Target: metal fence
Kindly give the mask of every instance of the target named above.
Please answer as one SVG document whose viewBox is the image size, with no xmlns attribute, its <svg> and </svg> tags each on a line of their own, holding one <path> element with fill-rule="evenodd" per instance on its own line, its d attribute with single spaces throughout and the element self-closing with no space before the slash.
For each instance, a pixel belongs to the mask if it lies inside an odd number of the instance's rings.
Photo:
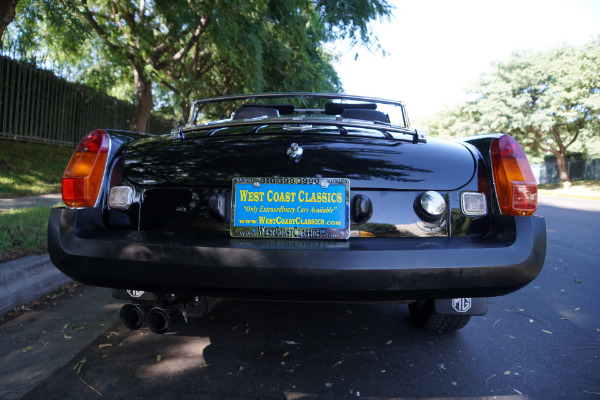
<svg viewBox="0 0 600 400">
<path fill-rule="evenodd" d="M 567 161 L 567 170 L 571 181 L 586 180 L 600 180 L 600 159 L 594 159 L 592 160 L 581 160 Z M 560 182 L 560 177 L 556 162 L 555 162 L 538 165 L 532 165 L 532 169 L 538 183 L 538 184 L 551 183 L 556 183 Z"/>
<path fill-rule="evenodd" d="M 57 77 L 52 72 L 44 70 L 0 56 L 0 137 L 5 137 L 61 145 L 75 146 L 84 135 L 97 128 L 128 129 L 134 112 L 134 105 L 98 93 L 93 94 L 83 85 L 72 83 Z M 174 122 L 157 117 L 153 115 L 148 122 L 146 131 L 150 133 L 168 133 L 174 127 Z"/>
</svg>

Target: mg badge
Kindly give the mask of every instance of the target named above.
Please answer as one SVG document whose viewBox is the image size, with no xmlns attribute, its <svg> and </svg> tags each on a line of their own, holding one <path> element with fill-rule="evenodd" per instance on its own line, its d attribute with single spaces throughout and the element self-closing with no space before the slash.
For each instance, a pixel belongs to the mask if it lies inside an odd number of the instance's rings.
<svg viewBox="0 0 600 400">
<path fill-rule="evenodd" d="M 144 291 L 132 290 L 127 290 L 127 292 L 130 296 L 134 298 L 138 298 L 142 296 L 145 292 Z"/>
<path fill-rule="evenodd" d="M 286 152 L 287 156 L 291 159 L 296 162 L 299 162 L 301 157 L 303 153 L 303 148 L 301 147 L 296 143 L 292 143 Z"/>
<path fill-rule="evenodd" d="M 472 304 L 472 299 L 470 298 L 455 298 L 453 299 L 452 300 L 452 306 L 455 311 L 460 313 L 464 313 L 468 311 L 471 308 Z"/>
</svg>

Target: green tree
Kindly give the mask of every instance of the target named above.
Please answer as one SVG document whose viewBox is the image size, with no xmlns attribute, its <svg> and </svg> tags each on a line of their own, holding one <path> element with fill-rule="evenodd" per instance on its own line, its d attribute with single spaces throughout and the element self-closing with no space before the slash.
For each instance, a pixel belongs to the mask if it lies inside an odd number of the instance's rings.
<svg viewBox="0 0 600 400">
<path fill-rule="evenodd" d="M 15 16 L 16 7 L 19 0 L 1 0 L 0 3 L 0 49 L 2 46 L 3 40 L 3 36 L 4 32 L 7 27 L 13 20 Z"/>
<path fill-rule="evenodd" d="M 556 157 L 561 181 L 569 181 L 566 165 L 567 148 L 590 135 L 600 136 L 600 41 L 596 40 L 581 47 L 564 46 L 543 52 L 533 52 L 514 54 L 505 62 L 496 64 L 493 71 L 482 76 L 472 89 L 475 100 L 440 113 L 430 126 L 432 132 L 453 136 L 497 132 L 504 132 L 514 136 L 529 153 L 550 152 Z"/>
<path fill-rule="evenodd" d="M 302 0 L 279 1 L 271 0 L 212 0 L 206 1 L 178 0 L 169 1 L 119 0 L 27 0 L 19 13 L 21 30 L 17 40 L 28 48 L 44 48 L 51 60 L 62 60 L 71 65 L 77 64 L 86 77 L 102 82 L 109 76 L 132 80 L 137 108 L 130 127 L 134 130 L 143 131 L 154 104 L 155 93 L 163 102 L 176 102 L 184 118 L 187 114 L 189 98 L 236 92 L 248 92 L 268 90 L 291 90 L 336 91 L 340 89 L 339 79 L 331 65 L 332 56 L 322 49 L 326 42 L 344 37 L 367 44 L 377 42 L 368 27 L 369 20 L 390 16 L 391 8 L 385 0 L 326 1 Z M 40 20 L 45 28 L 45 37 L 38 36 Z"/>
</svg>

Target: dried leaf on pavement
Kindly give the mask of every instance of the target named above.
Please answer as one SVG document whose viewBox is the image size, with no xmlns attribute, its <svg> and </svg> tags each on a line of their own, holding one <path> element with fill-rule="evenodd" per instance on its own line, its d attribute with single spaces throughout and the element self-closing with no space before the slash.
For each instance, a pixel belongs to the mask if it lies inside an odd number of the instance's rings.
<svg viewBox="0 0 600 400">
<path fill-rule="evenodd" d="M 77 376 L 79 380 L 81 380 L 84 384 L 98 395 L 103 398 L 102 394 L 86 382 L 80 375 L 82 367 L 86 362 L 87 361 L 85 357 L 72 367 Z"/>
<path fill-rule="evenodd" d="M 82 366 L 86 363 L 87 360 L 84 356 L 78 363 L 74 365 L 73 369 L 76 374 L 79 375 L 81 371 Z"/>
</svg>

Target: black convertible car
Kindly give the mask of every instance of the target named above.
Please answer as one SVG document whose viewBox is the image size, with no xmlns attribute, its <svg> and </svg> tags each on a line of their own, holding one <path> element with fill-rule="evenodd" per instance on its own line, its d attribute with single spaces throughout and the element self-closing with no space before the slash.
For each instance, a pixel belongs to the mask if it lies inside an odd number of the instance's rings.
<svg viewBox="0 0 600 400">
<path fill-rule="evenodd" d="M 488 297 L 508 294 L 526 285 L 539 274 L 545 259 L 546 233 L 544 219 L 533 215 L 537 207 L 537 185 L 524 152 L 513 137 L 503 134 L 482 135 L 454 141 L 437 140 L 411 128 L 402 102 L 342 94 L 268 93 L 219 97 L 193 102 L 188 124 L 166 135 L 156 136 L 113 130 L 95 130 L 85 137 L 75 151 L 63 175 L 63 200 L 67 207 L 53 209 L 49 220 L 48 245 L 52 262 L 67 275 L 82 283 L 113 288 L 113 297 L 130 300 L 121 310 L 121 320 L 131 329 L 147 326 L 156 334 L 179 330 L 190 316 L 202 316 L 223 297 L 272 300 L 406 303 L 416 325 L 430 330 L 452 331 L 464 327 L 472 315 L 484 315 Z"/>
</svg>

